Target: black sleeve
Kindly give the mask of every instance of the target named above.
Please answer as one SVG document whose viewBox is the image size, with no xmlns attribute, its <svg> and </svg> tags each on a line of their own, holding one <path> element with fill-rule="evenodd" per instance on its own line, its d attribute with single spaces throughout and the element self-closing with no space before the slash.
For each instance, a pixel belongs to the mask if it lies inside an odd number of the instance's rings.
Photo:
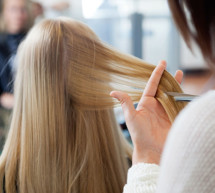
<svg viewBox="0 0 215 193">
<path fill-rule="evenodd" d="M 3 193 L 6 193 L 5 188 L 5 176 L 4 174 L 3 181 Z"/>
<path fill-rule="evenodd" d="M 6 52 L 6 49 L 4 50 L 1 45 L 0 48 L 0 95 L 5 92 L 13 93 L 12 92 L 12 75 L 11 70 L 9 64 L 9 56 Z"/>
</svg>

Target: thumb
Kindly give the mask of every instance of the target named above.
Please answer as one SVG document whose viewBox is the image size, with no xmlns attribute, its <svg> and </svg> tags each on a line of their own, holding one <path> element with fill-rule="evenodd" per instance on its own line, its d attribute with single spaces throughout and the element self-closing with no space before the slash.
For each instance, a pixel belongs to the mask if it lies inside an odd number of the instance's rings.
<svg viewBox="0 0 215 193">
<path fill-rule="evenodd" d="M 129 118 L 133 117 L 136 111 L 134 107 L 133 103 L 129 95 L 123 92 L 119 91 L 113 91 L 110 93 L 110 97 L 111 96 L 115 98 L 121 103 L 122 108 L 125 118 L 126 122 Z"/>
</svg>

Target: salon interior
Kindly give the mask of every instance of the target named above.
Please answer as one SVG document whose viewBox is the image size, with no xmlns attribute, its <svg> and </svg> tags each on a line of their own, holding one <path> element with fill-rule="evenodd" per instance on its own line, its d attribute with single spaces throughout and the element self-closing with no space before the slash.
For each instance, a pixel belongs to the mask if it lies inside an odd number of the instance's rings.
<svg viewBox="0 0 215 193">
<path fill-rule="evenodd" d="M 212 81 L 211 74 L 200 53 L 196 45 L 193 42 L 192 51 L 191 53 L 182 38 L 178 33 L 170 13 L 166 0 L 44 0 L 32 0 L 35 6 L 35 23 L 36 23 L 45 18 L 51 18 L 61 16 L 65 16 L 80 20 L 84 22 L 93 29 L 93 30 L 100 38 L 103 41 L 117 49 L 125 53 L 128 53 L 140 58 L 149 63 L 157 65 L 160 60 L 167 60 L 167 70 L 173 75 L 177 69 L 181 69 L 184 73 L 182 87 L 185 93 L 196 95 L 202 94 L 211 88 L 210 83 Z M 123 113 L 120 107 L 115 109 L 115 113 L 118 121 L 124 130 L 125 136 L 130 137 L 125 128 Z M 1 139 L 1 147 L 3 144 L 5 132 L 4 123 L 0 131 Z"/>
</svg>

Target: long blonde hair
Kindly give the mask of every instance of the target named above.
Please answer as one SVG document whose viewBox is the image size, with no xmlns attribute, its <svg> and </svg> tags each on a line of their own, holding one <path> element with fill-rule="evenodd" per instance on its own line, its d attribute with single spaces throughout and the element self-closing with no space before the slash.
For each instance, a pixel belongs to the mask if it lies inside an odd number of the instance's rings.
<svg viewBox="0 0 215 193">
<path fill-rule="evenodd" d="M 128 92 L 134 101 L 138 101 L 140 97 L 145 84 L 153 71 L 154 66 L 146 63 L 134 57 L 120 53 L 101 42 L 98 38 L 87 26 L 80 22 L 65 18 L 59 18 L 54 20 L 45 20 L 32 29 L 18 50 L 18 70 L 15 82 L 15 103 L 10 130 L 3 152 L 0 158 L 0 184 L 5 184 L 6 193 L 20 192 L 25 193 L 29 192 L 62 193 L 76 192 L 81 193 L 120 193 L 125 183 L 128 166 L 128 160 L 131 156 L 131 149 L 124 139 L 113 114 L 112 108 L 119 103 L 109 96 L 110 90 L 119 90 Z M 165 91 L 181 91 L 180 86 L 169 73 L 165 72 L 161 81 L 157 95 L 157 99 L 162 103 L 171 121 L 173 121 L 178 112 L 184 107 L 184 103 L 177 103 L 165 94 Z"/>
</svg>

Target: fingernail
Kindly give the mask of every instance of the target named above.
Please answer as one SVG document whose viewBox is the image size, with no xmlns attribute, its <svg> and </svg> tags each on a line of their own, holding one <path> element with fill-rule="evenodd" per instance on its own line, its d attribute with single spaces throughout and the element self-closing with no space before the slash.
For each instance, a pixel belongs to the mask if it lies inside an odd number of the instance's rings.
<svg viewBox="0 0 215 193">
<path fill-rule="evenodd" d="M 109 94 L 111 97 L 113 93 L 113 92 L 112 90 Z"/>
<path fill-rule="evenodd" d="M 161 60 L 160 63 L 162 63 L 162 64 L 166 69 L 167 65 L 167 64 L 165 60 Z"/>
<path fill-rule="evenodd" d="M 111 90 L 110 95 L 111 97 L 116 98 L 116 96 L 113 90 L 112 92 Z"/>
</svg>

